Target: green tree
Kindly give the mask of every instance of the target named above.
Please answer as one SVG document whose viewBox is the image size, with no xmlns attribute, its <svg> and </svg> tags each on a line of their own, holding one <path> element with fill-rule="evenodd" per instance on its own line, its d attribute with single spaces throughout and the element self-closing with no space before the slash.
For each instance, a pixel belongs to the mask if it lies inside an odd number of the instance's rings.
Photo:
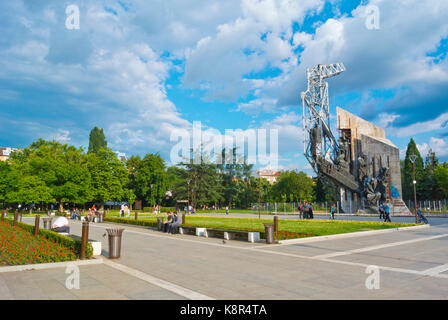
<svg viewBox="0 0 448 320">
<path fill-rule="evenodd" d="M 316 202 L 334 202 L 338 201 L 339 192 L 337 187 L 332 180 L 323 175 L 319 175 L 313 179 L 315 183 L 314 182 L 313 192 Z"/>
<path fill-rule="evenodd" d="M 218 174 L 216 165 L 210 162 L 203 156 L 203 161 L 199 164 L 194 164 L 193 161 L 188 161 L 180 163 L 181 166 L 185 168 L 185 170 L 179 172 L 183 175 L 180 178 L 181 183 L 177 184 L 175 188 L 175 193 L 178 198 L 189 199 L 191 204 L 194 206 L 217 204 L 223 200 L 222 194 L 223 190 L 221 175 Z"/>
<path fill-rule="evenodd" d="M 76 203 L 83 203 L 91 199 L 91 194 L 89 186 L 90 176 L 87 166 L 87 161 L 86 156 L 82 149 L 78 149 L 74 147 L 54 141 L 47 141 L 39 139 L 21 152 L 13 153 L 10 160 L 12 171 L 21 173 L 16 177 L 18 182 L 25 186 L 35 186 L 43 190 L 40 181 L 49 191 L 52 198 L 59 203 L 59 211 L 63 211 L 63 202 Z M 47 192 L 42 192 L 34 193 L 43 195 Z"/>
<path fill-rule="evenodd" d="M 419 199 L 424 196 L 424 184 L 425 174 L 424 169 L 423 160 L 417 147 L 412 137 L 407 147 L 405 160 L 404 162 L 402 187 L 403 191 L 403 198 L 407 200 L 414 200 L 413 177 L 413 165 L 409 157 L 413 154 L 417 156 L 415 163 L 415 176 L 417 184 L 417 198 Z"/>
<path fill-rule="evenodd" d="M 134 192 L 134 202 L 136 198 L 140 200 L 144 198 L 139 194 L 137 188 L 138 190 L 136 179 L 137 172 L 139 167 L 140 167 L 141 162 L 141 158 L 137 155 L 138 156 L 132 156 L 126 160 L 126 167 L 128 171 L 128 176 L 129 180 L 127 188 L 132 191 L 133 194 Z"/>
<path fill-rule="evenodd" d="M 424 188 L 423 189 L 423 198 L 430 200 L 438 200 L 443 198 L 444 194 L 443 190 L 440 187 L 433 172 L 437 169 L 439 163 L 438 159 L 435 153 L 430 149 L 426 157 L 425 162 L 425 166 L 424 173 L 425 175 L 423 183 Z"/>
<path fill-rule="evenodd" d="M 0 161 L 0 202 L 4 203 L 6 199 L 6 195 L 9 189 L 10 185 L 9 176 L 10 170 L 10 166 L 8 162 L 4 161 Z"/>
<path fill-rule="evenodd" d="M 285 201 L 311 201 L 313 198 L 313 186 L 314 184 L 313 179 L 303 172 L 291 171 L 283 171 L 280 176 L 277 182 L 274 186 L 274 190 L 273 190 L 276 200 L 284 202 Z"/>
<path fill-rule="evenodd" d="M 107 146 L 107 142 L 102 128 L 99 128 L 95 126 L 91 131 L 89 137 L 89 142 L 88 153 L 96 153 L 102 148 L 106 148 Z"/>
<path fill-rule="evenodd" d="M 148 204 L 152 205 L 157 204 L 161 204 L 162 201 L 168 188 L 167 183 L 167 176 L 165 168 L 165 163 L 159 154 L 147 154 L 139 163 L 135 175 L 135 181 L 137 194 L 143 198 Z"/>
<path fill-rule="evenodd" d="M 15 175 L 13 180 L 14 182 L 11 189 L 6 196 L 6 200 L 11 203 L 15 203 L 36 204 L 42 202 L 48 203 L 49 202 L 54 202 L 55 200 L 52 195 L 51 189 L 44 184 L 46 183 L 36 176 L 22 175 L 17 171 L 11 173 Z M 30 206 L 30 213 L 32 213 L 32 206 Z"/>
<path fill-rule="evenodd" d="M 118 159 L 115 153 L 108 148 L 101 148 L 95 153 L 88 154 L 88 166 L 91 178 L 92 198 L 101 204 L 100 210 L 104 210 L 104 202 L 109 201 L 119 201 L 130 200 L 131 194 L 126 187 L 129 181 L 128 171 L 124 165 L 124 163 Z"/>
<path fill-rule="evenodd" d="M 448 163 L 445 162 L 443 166 L 439 164 L 435 170 L 434 171 L 434 175 L 439 186 L 443 191 L 445 197 L 448 196 Z"/>
</svg>

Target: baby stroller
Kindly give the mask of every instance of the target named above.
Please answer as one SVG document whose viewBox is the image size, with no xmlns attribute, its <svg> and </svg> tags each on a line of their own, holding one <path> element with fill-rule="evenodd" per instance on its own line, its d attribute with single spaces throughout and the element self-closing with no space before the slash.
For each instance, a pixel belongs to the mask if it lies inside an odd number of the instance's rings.
<svg viewBox="0 0 448 320">
<path fill-rule="evenodd" d="M 417 212 L 418 217 L 417 222 L 420 223 L 428 224 L 428 221 L 421 211 L 422 210 L 418 209 Z"/>
</svg>

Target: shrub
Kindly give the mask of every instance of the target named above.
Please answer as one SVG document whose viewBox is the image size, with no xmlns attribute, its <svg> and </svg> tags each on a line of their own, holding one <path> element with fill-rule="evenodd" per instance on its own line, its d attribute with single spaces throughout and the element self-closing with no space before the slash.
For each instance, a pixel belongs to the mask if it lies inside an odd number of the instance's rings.
<svg viewBox="0 0 448 320">
<path fill-rule="evenodd" d="M 36 237 L 23 228 L 17 225 L 13 226 L 6 220 L 0 223 L 0 258 L 11 265 L 15 265 L 41 263 L 68 261 L 75 260 L 76 256 L 74 252 L 60 243 L 58 243 L 43 236 Z"/>
<path fill-rule="evenodd" d="M 136 225 L 150 227 L 157 227 L 157 221 L 137 220 L 123 218 L 111 217 L 106 217 L 103 220 L 103 222 L 105 222 L 120 223 L 125 224 Z"/>
<path fill-rule="evenodd" d="M 81 240 L 70 238 L 72 237 L 65 236 L 53 231 L 39 228 L 38 235 L 61 245 L 73 251 L 78 259 L 81 255 Z M 23 223 L 16 221 L 16 226 L 21 228 L 32 234 L 34 233 L 34 226 Z M 86 250 L 86 258 L 92 258 L 93 254 L 93 248 L 91 243 L 87 243 Z M 13 220 L 8 218 L 3 220 L 12 225 Z"/>
</svg>

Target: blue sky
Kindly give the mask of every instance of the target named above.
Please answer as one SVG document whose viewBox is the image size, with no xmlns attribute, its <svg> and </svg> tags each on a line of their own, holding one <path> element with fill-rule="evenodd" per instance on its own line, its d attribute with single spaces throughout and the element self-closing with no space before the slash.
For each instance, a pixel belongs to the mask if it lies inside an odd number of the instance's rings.
<svg viewBox="0 0 448 320">
<path fill-rule="evenodd" d="M 191 130 L 193 121 L 201 121 L 204 129 L 215 129 L 224 134 L 224 129 L 279 129 L 279 163 L 281 168 L 311 171 L 303 156 L 300 93 L 306 89 L 306 68 L 321 63 L 343 62 L 348 70 L 329 81 L 331 113 L 339 106 L 385 128 L 387 135 L 403 153 L 410 138 L 414 138 L 424 155 L 431 147 L 442 160 L 448 160 L 448 2 L 444 0 L 345 1 L 331 0 L 255 0 L 221 1 L 207 0 L 95 1 L 91 0 L 67 1 L 56 0 L 34 1 L 17 0 L 0 3 L 0 117 L 0 146 L 25 147 L 39 137 L 87 147 L 89 130 L 94 126 L 103 127 L 110 147 L 127 155 L 159 152 L 167 161 L 173 144 L 169 137 L 174 130 Z M 80 8 L 80 30 L 68 30 L 65 25 L 66 7 L 74 3 Z M 366 5 L 375 5 L 380 10 L 379 29 L 368 29 L 365 24 L 367 17 Z"/>
</svg>

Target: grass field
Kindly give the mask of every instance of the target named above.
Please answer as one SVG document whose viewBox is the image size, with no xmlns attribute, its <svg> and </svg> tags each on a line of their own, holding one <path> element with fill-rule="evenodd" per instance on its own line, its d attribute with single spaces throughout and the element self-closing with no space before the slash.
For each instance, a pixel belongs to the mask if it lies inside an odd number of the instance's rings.
<svg viewBox="0 0 448 320">
<path fill-rule="evenodd" d="M 345 233 L 363 231 L 385 229 L 412 226 L 416 224 L 404 223 L 391 223 L 364 221 L 313 220 L 279 219 L 279 230 L 297 233 L 310 234 L 317 236 Z M 186 216 L 186 224 L 192 226 L 225 229 L 230 229 L 247 230 L 264 232 L 264 223 L 273 223 L 273 219 L 244 218 L 226 217 Z M 139 216 L 139 220 L 152 221 L 157 221 L 157 215 L 151 215 Z M 165 217 L 166 215 L 161 214 L 160 217 Z M 132 217 L 127 219 L 134 219 Z"/>
</svg>

